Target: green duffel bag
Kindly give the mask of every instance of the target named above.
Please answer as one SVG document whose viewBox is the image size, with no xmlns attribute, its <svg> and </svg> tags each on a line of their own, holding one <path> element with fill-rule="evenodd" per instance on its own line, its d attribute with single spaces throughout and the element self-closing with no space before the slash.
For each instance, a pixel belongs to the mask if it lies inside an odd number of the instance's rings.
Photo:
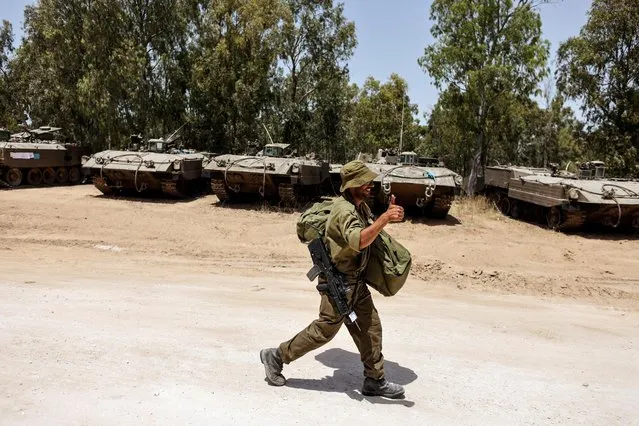
<svg viewBox="0 0 639 426">
<path fill-rule="evenodd" d="M 411 256 L 409 251 L 383 230 L 381 232 L 370 247 L 370 258 L 363 276 L 366 283 L 385 296 L 393 296 L 402 288 L 408 277 L 411 266 Z"/>
<path fill-rule="evenodd" d="M 297 235 L 300 241 L 307 244 L 317 238 L 324 236 L 327 220 L 332 208 L 334 201 L 332 200 L 322 202 L 314 203 L 309 209 L 302 213 L 296 225 Z"/>
</svg>

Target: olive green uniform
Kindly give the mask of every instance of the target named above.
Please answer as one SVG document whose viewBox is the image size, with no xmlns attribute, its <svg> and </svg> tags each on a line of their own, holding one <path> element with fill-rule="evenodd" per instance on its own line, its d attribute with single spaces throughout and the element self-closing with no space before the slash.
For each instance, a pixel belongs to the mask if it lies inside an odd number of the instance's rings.
<svg viewBox="0 0 639 426">
<path fill-rule="evenodd" d="M 326 225 L 325 240 L 333 262 L 338 270 L 346 275 L 349 283 L 349 289 L 346 300 L 357 315 L 359 330 L 355 324 L 347 327 L 360 353 L 365 376 L 374 379 L 384 378 L 382 347 L 382 331 L 380 319 L 367 286 L 360 278 L 360 274 L 365 270 L 369 255 L 369 249 L 359 250 L 361 231 L 372 223 L 372 215 L 367 205 L 362 202 L 358 208 L 346 194 L 335 201 Z M 299 358 L 308 352 L 318 348 L 330 341 L 338 332 L 344 320 L 332 304 L 331 299 L 322 293 L 318 318 L 291 339 L 278 346 L 282 361 L 287 364 Z"/>
</svg>

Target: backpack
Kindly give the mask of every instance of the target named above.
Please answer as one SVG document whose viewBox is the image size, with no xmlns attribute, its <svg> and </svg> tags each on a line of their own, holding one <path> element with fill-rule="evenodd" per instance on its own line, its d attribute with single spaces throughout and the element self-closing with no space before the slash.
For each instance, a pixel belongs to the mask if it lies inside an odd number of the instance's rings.
<svg viewBox="0 0 639 426">
<path fill-rule="evenodd" d="M 296 226 L 297 230 L 297 236 L 302 243 L 309 243 L 313 240 L 324 236 L 326 227 L 326 223 L 331 211 L 334 201 L 332 200 L 315 203 L 307 210 L 301 214 Z"/>
</svg>

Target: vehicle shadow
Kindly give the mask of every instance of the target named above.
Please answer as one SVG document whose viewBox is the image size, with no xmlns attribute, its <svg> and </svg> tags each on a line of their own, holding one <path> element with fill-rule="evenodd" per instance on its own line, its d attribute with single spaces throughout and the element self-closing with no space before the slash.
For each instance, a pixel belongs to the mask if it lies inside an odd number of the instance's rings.
<svg viewBox="0 0 639 426">
<path fill-rule="evenodd" d="M 14 187 L 7 184 L 0 180 L 0 191 L 16 191 L 35 189 L 53 188 L 68 187 L 84 186 L 85 184 L 84 182 L 80 182 L 72 184 L 70 183 L 57 183 L 49 185 L 43 184 L 36 185 L 24 184 L 19 185 Z"/>
<path fill-rule="evenodd" d="M 639 240 L 639 230 L 624 228 L 614 228 L 601 225 L 600 226 L 594 225 L 587 225 L 572 232 L 566 231 L 566 234 L 575 235 L 585 239 L 593 240 L 616 241 L 635 241 Z"/>
<path fill-rule="evenodd" d="M 211 204 L 214 208 L 219 208 L 235 210 L 243 210 L 295 214 L 301 214 L 317 202 L 321 202 L 330 199 L 325 197 L 313 199 L 311 200 L 299 203 L 295 206 L 285 206 L 276 200 L 270 200 L 259 197 L 244 197 L 231 201 L 221 201 L 217 200 Z"/>
<path fill-rule="evenodd" d="M 110 195 L 102 194 L 89 195 L 87 196 L 96 199 L 113 200 L 126 201 L 138 203 L 157 204 L 179 204 L 192 202 L 207 194 L 195 195 L 190 197 L 178 198 L 163 194 L 152 193 L 136 194 L 125 194 L 108 194 Z"/>
<path fill-rule="evenodd" d="M 426 216 L 421 215 L 419 216 L 410 216 L 410 222 L 414 224 L 422 224 L 430 226 L 453 226 L 462 225 L 462 222 L 454 216 L 449 214 L 445 218 L 441 219 L 437 218 L 433 218 Z"/>
<path fill-rule="evenodd" d="M 286 387 L 325 392 L 342 392 L 352 399 L 360 402 L 365 400 L 373 404 L 400 405 L 407 407 L 413 407 L 415 402 L 404 399 L 387 399 L 380 397 L 372 397 L 363 395 L 359 390 L 363 383 L 362 366 L 359 354 L 351 352 L 338 348 L 331 348 L 317 355 L 315 359 L 328 367 L 335 369 L 333 375 L 318 379 L 301 379 L 291 378 L 287 380 Z M 385 374 L 388 380 L 401 385 L 405 385 L 415 381 L 418 377 L 414 371 L 395 362 L 385 360 L 384 364 Z"/>
<path fill-rule="evenodd" d="M 629 226 L 613 228 L 615 227 L 596 224 L 586 224 L 578 228 L 572 229 L 555 230 L 551 229 L 543 222 L 533 217 L 521 217 L 523 218 L 514 219 L 548 232 L 560 232 L 565 235 L 578 237 L 590 240 L 613 241 L 634 241 L 639 240 L 639 230 L 630 228 Z"/>
</svg>

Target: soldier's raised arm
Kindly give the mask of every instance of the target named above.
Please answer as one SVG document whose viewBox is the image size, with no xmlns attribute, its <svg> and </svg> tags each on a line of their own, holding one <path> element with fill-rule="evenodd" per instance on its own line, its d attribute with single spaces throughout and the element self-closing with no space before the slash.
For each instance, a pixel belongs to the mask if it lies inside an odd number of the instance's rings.
<svg viewBox="0 0 639 426">
<path fill-rule="evenodd" d="M 404 216 L 404 208 L 395 204 L 395 196 L 391 194 L 391 201 L 387 210 L 376 219 L 375 222 L 362 230 L 360 236 L 360 250 L 370 246 L 377 237 L 383 228 L 390 222 L 399 222 L 403 220 Z"/>
</svg>

